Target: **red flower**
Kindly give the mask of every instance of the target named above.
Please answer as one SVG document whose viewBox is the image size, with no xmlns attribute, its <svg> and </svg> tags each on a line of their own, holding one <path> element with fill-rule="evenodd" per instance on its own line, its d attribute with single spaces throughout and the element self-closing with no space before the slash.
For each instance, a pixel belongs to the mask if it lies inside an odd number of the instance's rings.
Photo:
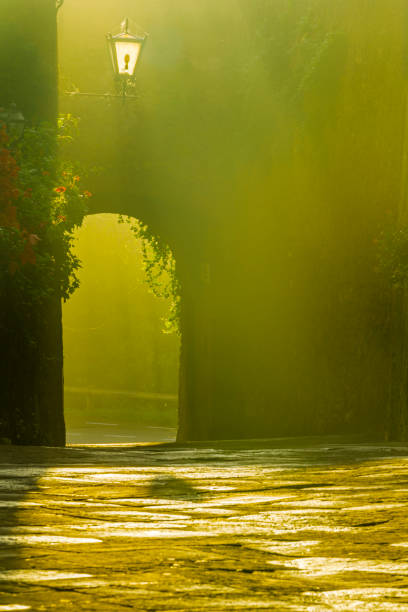
<svg viewBox="0 0 408 612">
<path fill-rule="evenodd" d="M 80 177 L 77 175 L 73 177 L 73 182 L 78 182 L 80 181 Z"/>
<path fill-rule="evenodd" d="M 56 188 L 53 190 L 57 193 L 64 193 L 66 191 L 66 187 L 62 186 L 60 186 Z"/>
<path fill-rule="evenodd" d="M 83 192 L 83 195 L 87 198 L 88 198 L 92 197 L 92 193 L 86 190 L 86 191 Z"/>
<path fill-rule="evenodd" d="M 66 220 L 66 216 L 61 214 L 60 213 L 57 217 L 58 220 L 65 222 Z"/>
</svg>

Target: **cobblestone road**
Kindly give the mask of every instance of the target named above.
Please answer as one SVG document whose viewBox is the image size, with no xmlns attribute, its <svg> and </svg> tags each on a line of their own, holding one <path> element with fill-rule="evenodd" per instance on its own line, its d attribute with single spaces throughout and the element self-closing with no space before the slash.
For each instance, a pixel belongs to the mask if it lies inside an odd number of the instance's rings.
<svg viewBox="0 0 408 612">
<path fill-rule="evenodd" d="M 39 449 L 0 447 L 0 610 L 64 610 L 95 611 L 131 609 L 144 611 L 259 610 L 305 611 L 346 610 L 408 611 L 408 449 L 394 447 L 322 445 L 288 449 L 276 447 L 276 442 L 247 448 L 229 447 L 204 448 L 150 447 Z"/>
</svg>

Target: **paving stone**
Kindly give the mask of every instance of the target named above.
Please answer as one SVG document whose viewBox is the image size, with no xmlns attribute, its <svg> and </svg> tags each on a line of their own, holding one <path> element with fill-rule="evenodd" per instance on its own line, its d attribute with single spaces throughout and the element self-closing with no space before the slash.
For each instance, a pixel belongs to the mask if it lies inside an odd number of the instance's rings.
<svg viewBox="0 0 408 612">
<path fill-rule="evenodd" d="M 63 449 L 0 447 L 0 610 L 119 610 L 123 608 L 148 611 L 255 610 L 344 611 L 353 610 L 408 611 L 408 451 L 406 447 L 375 445 L 306 444 L 291 448 L 265 441 L 246 445 L 222 444 L 180 447 L 173 445 L 106 447 L 70 447 Z"/>
</svg>

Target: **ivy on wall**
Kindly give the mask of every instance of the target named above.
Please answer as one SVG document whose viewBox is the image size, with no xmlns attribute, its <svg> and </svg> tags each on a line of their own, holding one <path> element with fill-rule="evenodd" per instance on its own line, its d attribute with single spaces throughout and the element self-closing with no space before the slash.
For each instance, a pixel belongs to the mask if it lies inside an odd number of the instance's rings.
<svg viewBox="0 0 408 612">
<path fill-rule="evenodd" d="M 395 289 L 402 289 L 408 287 L 408 227 L 405 225 L 398 227 L 394 224 L 389 224 L 380 234 L 379 238 L 374 239 L 377 249 L 378 270 L 389 284 Z"/>
<path fill-rule="evenodd" d="M 138 220 L 127 216 L 119 216 L 119 223 L 128 223 L 136 238 L 141 239 L 143 257 L 147 283 L 151 291 L 156 297 L 170 300 L 170 308 L 168 316 L 164 319 L 164 333 L 180 333 L 180 309 L 181 305 L 180 288 L 180 282 L 176 272 L 176 262 L 171 248 L 157 236 L 152 233 L 149 227 Z"/>
</svg>

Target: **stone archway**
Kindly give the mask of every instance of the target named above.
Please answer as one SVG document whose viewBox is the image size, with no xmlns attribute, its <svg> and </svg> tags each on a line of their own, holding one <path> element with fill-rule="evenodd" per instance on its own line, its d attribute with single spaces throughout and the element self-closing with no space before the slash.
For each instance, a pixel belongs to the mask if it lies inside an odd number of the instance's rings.
<svg viewBox="0 0 408 612">
<path fill-rule="evenodd" d="M 391 296 L 376 273 L 375 239 L 379 229 L 406 204 L 401 194 L 401 151 L 406 149 L 404 125 L 406 93 L 404 1 L 397 0 L 392 14 L 381 0 L 361 4 L 361 29 L 355 28 L 356 2 L 342 2 L 328 12 L 326 0 L 310 3 L 264 2 L 238 3 L 234 0 L 195 2 L 176 0 L 169 11 L 166 0 L 138 2 L 138 14 L 153 31 L 137 79 L 138 96 L 131 105 L 65 98 L 61 108 L 82 117 L 82 134 L 76 156 L 104 168 L 94 181 L 94 212 L 124 213 L 142 219 L 175 250 L 183 288 L 180 440 L 318 433 L 385 433 L 392 370 L 393 350 L 389 322 Z M 5 21 L 24 31 L 28 47 L 37 49 L 18 70 L 0 75 L 6 90 L 11 81 L 28 114 L 56 119 L 56 50 L 55 1 L 28 0 L 24 3 L 7 2 L 0 5 Z M 85 92 L 109 90 L 112 80 L 102 41 L 119 12 L 134 8 L 133 0 L 119 0 L 100 8 L 89 32 L 85 1 L 65 2 L 66 32 L 75 45 L 60 42 L 61 64 Z M 406 420 L 405 383 L 399 375 L 393 383 L 401 400 L 393 431 L 400 431 Z M 58 361 L 58 321 L 54 329 L 55 365 Z"/>
</svg>

